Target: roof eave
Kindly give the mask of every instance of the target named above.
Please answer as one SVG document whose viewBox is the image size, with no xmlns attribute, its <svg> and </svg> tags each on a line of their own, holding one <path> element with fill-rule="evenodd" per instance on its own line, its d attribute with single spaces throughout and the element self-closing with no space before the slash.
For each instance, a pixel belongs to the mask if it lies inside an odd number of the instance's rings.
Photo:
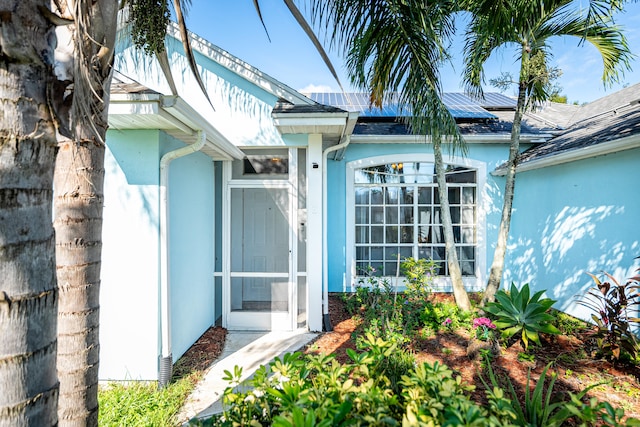
<svg viewBox="0 0 640 427">
<path fill-rule="evenodd" d="M 523 172 L 553 166 L 603 155 L 610 154 L 640 147 L 640 134 L 638 134 L 595 145 L 566 151 L 551 155 L 527 162 L 521 163 L 517 168 L 517 172 Z M 495 176 L 504 176 L 507 172 L 507 168 L 499 168 L 490 173 Z"/>
<path fill-rule="evenodd" d="M 132 129 L 153 128 L 162 130 L 186 143 L 190 144 L 196 141 L 198 131 L 203 131 L 206 135 L 206 144 L 203 152 L 217 160 L 227 160 L 243 158 L 244 154 L 232 143 L 186 102 L 177 96 L 166 96 L 159 94 L 117 94 L 111 97 L 109 109 L 109 123 L 111 127 L 118 129 Z M 137 121 L 136 117 L 145 118 Z"/>
<path fill-rule="evenodd" d="M 311 134 L 336 135 L 342 135 L 353 113 L 345 112 L 319 113 L 273 113 L 272 116 L 276 127 L 281 134 Z"/>
<path fill-rule="evenodd" d="M 419 135 L 373 135 L 360 134 L 351 136 L 351 143 L 431 143 L 431 136 Z M 501 134 L 489 133 L 485 134 L 461 135 L 466 143 L 478 144 L 481 143 L 499 143 L 501 144 L 510 142 L 510 134 Z M 528 143 L 542 143 L 549 139 L 553 135 L 547 134 L 521 134 L 521 142 Z"/>
</svg>

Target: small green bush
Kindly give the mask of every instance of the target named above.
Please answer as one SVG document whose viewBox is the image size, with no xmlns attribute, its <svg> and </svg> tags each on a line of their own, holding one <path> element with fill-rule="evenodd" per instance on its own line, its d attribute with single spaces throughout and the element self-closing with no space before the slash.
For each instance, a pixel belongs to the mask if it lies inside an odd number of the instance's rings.
<svg viewBox="0 0 640 427">
<path fill-rule="evenodd" d="M 406 355 L 401 355 L 395 344 L 370 336 L 368 340 L 369 350 L 362 352 L 349 351 L 352 363 L 339 364 L 333 356 L 289 354 L 260 369 L 246 384 L 249 388 L 239 387 L 240 371 L 228 372 L 226 378 L 232 385 L 224 394 L 224 412 L 207 421 L 198 424 L 209 426 L 265 425 L 280 426 L 415 425 L 450 426 L 456 425 L 507 426 L 515 416 L 504 401 L 490 397 L 490 405 L 485 408 L 474 403 L 469 396 L 474 386 L 466 385 L 445 366 L 437 364 L 417 364 Z"/>
<path fill-rule="evenodd" d="M 434 331 L 438 331 L 444 329 L 455 329 L 461 327 L 470 327 L 471 321 L 472 313 L 463 311 L 453 302 L 437 302 L 435 303 L 427 302 L 424 307 L 420 315 L 421 325 Z"/>
</svg>

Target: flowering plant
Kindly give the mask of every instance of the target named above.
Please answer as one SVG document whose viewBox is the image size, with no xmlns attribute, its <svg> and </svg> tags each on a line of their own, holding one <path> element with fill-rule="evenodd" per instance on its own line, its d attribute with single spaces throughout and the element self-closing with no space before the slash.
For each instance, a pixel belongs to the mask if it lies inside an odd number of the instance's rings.
<svg viewBox="0 0 640 427">
<path fill-rule="evenodd" d="M 486 341 L 491 338 L 492 334 L 492 330 L 496 329 L 496 325 L 494 325 L 490 319 L 485 317 L 481 317 L 473 319 L 473 326 L 475 329 L 476 334 L 476 338 L 481 340 Z"/>
<path fill-rule="evenodd" d="M 442 323 L 442 324 L 445 328 L 450 329 L 452 328 L 452 324 L 453 322 L 451 318 L 447 317 Z"/>
</svg>

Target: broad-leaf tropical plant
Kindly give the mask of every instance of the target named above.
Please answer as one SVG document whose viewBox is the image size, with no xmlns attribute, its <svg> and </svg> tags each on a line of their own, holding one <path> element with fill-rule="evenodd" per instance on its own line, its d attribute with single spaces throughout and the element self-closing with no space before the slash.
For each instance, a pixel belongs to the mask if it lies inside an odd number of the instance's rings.
<svg viewBox="0 0 640 427">
<path fill-rule="evenodd" d="M 442 220 L 449 271 L 457 304 L 464 310 L 470 310 L 470 302 L 462 281 L 462 275 L 455 248 L 455 242 L 449 204 L 442 145 L 450 141 L 451 147 L 464 151 L 464 142 L 453 118 L 441 100 L 440 66 L 448 59 L 447 48 L 454 31 L 454 15 L 458 8 L 457 2 L 448 0 L 429 2 L 414 0 L 369 1 L 345 0 L 320 1 L 310 0 L 312 18 L 317 19 L 322 27 L 330 28 L 329 36 L 333 45 L 345 53 L 347 72 L 354 86 L 367 91 L 372 106 L 380 106 L 387 100 L 399 105 L 401 110 L 410 112 L 404 119 L 416 135 L 427 135 L 432 144 L 441 205 Z"/>
<path fill-rule="evenodd" d="M 556 334 L 561 332 L 550 323 L 554 318 L 548 311 L 556 301 L 549 298 L 541 298 L 545 291 L 541 290 L 530 296 L 529 284 L 524 284 L 520 290 L 512 283 L 510 291 L 499 290 L 495 296 L 497 301 L 486 304 L 484 310 L 495 318 L 494 324 L 500 330 L 503 337 L 507 339 L 516 336 L 520 339 L 526 350 L 530 342 L 540 345 L 539 333 Z"/>
<path fill-rule="evenodd" d="M 591 318 L 595 322 L 597 329 L 595 337 L 602 356 L 611 359 L 619 360 L 622 355 L 628 355 L 634 360 L 640 351 L 638 339 L 631 325 L 640 325 L 640 318 L 634 316 L 640 307 L 640 273 L 621 283 L 610 274 L 605 272 L 606 279 L 602 280 L 597 276 L 587 272 L 594 282 L 594 286 L 590 289 L 578 300 L 578 304 L 582 305 L 593 311 Z"/>
<path fill-rule="evenodd" d="M 483 97 L 484 64 L 497 49 L 512 46 L 519 64 L 519 74 L 515 82 L 518 88 L 517 103 L 512 128 L 505 183 L 504 200 L 498 237 L 486 290 L 483 299 L 483 304 L 493 300 L 502 278 L 509 231 L 520 147 L 521 123 L 525 111 L 538 102 L 548 100 L 553 90 L 550 80 L 554 71 L 549 65 L 551 54 L 550 39 L 559 36 L 574 36 L 582 44 L 586 41 L 597 49 L 603 61 L 603 80 L 605 84 L 616 80 L 624 69 L 629 67 L 629 62 L 632 56 L 624 36 L 610 16 L 611 11 L 620 7 L 624 2 L 615 0 L 603 1 L 591 1 L 588 10 L 582 13 L 579 5 L 569 0 L 536 1 L 528 0 L 506 0 L 499 2 L 491 0 L 466 0 L 463 7 L 470 12 L 471 17 L 466 35 L 464 73 L 463 78 L 467 91 L 478 97 Z"/>
</svg>

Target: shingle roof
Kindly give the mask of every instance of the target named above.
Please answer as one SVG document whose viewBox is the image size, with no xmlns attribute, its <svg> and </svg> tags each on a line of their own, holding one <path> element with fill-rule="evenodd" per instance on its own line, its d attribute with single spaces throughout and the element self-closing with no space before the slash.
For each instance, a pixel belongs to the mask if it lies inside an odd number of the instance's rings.
<svg viewBox="0 0 640 427">
<path fill-rule="evenodd" d="M 306 105 L 295 105 L 285 100 L 280 99 L 273 108 L 272 113 L 305 113 L 309 114 L 316 113 L 343 113 L 346 111 L 341 109 L 334 106 L 326 105 L 321 104 L 317 103 Z"/>
<path fill-rule="evenodd" d="M 128 78 L 121 74 L 116 72 L 113 77 L 110 89 L 110 94 L 159 94 L 159 93 L 143 85 L 138 82 Z"/>
<path fill-rule="evenodd" d="M 512 111 L 493 111 L 492 113 L 496 115 L 497 119 L 491 120 L 459 122 L 458 124 L 461 134 L 466 135 L 510 134 L 514 112 Z M 382 135 L 386 136 L 401 135 L 410 135 L 411 133 L 405 124 L 396 120 L 378 121 L 364 120 L 357 123 L 352 134 L 359 135 Z M 539 127 L 531 126 L 526 117 L 522 123 L 522 134 L 542 135 L 544 130 Z"/>
<path fill-rule="evenodd" d="M 278 113 L 285 112 L 324 112 L 343 111 L 354 111 L 359 113 L 359 119 L 353 132 L 356 135 L 377 135 L 381 136 L 410 135 L 407 125 L 397 121 L 400 117 L 408 115 L 398 105 L 393 96 L 389 97 L 381 108 L 370 108 L 368 96 L 364 93 L 307 93 L 308 97 L 317 103 L 313 106 L 299 107 L 280 101 L 273 110 Z M 443 100 L 456 120 L 462 133 L 468 135 L 510 134 L 516 100 L 498 93 L 486 93 L 483 100 L 475 100 L 462 93 L 443 93 Z M 524 134 L 538 134 L 547 133 L 552 126 L 525 116 L 522 130 Z"/>
<path fill-rule="evenodd" d="M 569 152 L 603 144 L 633 135 L 640 135 L 640 83 L 632 86 L 582 106 L 575 112 L 569 122 L 569 127 L 553 138 L 522 153 L 519 160 L 519 166 Z M 495 171 L 503 171 L 506 165 L 501 165 Z"/>
</svg>

